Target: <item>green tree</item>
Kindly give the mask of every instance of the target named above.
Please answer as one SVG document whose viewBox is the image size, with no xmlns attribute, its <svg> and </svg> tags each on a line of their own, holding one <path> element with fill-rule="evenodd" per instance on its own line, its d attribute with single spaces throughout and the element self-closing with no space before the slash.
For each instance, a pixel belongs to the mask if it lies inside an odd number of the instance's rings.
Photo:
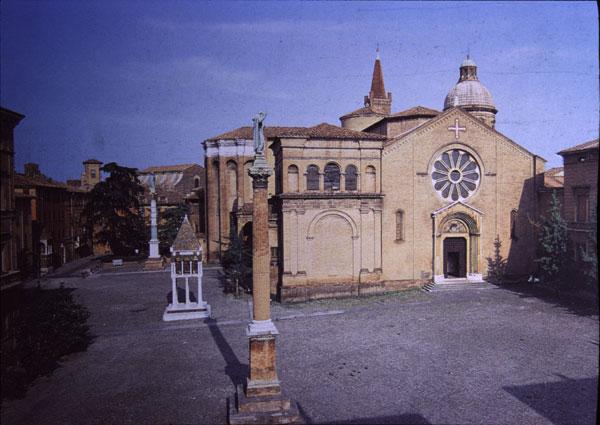
<svg viewBox="0 0 600 425">
<path fill-rule="evenodd" d="M 503 258 L 501 254 L 501 248 L 502 244 L 500 240 L 499 235 L 497 235 L 494 241 L 494 257 L 487 257 L 488 267 L 488 280 L 493 283 L 501 283 L 505 277 L 506 269 L 506 259 Z"/>
<path fill-rule="evenodd" d="M 133 168 L 122 167 L 112 162 L 103 166 L 101 171 L 111 174 L 105 180 L 96 184 L 90 193 L 90 198 L 84 211 L 89 226 L 94 232 L 94 237 L 98 242 L 108 244 L 114 255 L 121 256 L 133 255 L 138 250 L 143 251 L 147 248 L 148 235 L 146 230 L 143 216 L 140 212 L 141 205 L 139 198 L 144 191 L 137 179 L 137 170 Z"/>
<path fill-rule="evenodd" d="M 225 287 L 226 292 L 233 292 L 238 296 L 240 287 L 249 292 L 252 287 L 252 256 L 251 247 L 246 243 L 234 232 L 231 232 L 230 241 L 228 249 L 223 253 L 221 261 L 224 272 L 231 285 Z"/>
<path fill-rule="evenodd" d="M 561 215 L 561 207 L 555 190 L 552 194 L 551 204 L 547 216 L 543 216 L 540 226 L 539 239 L 539 254 L 536 260 L 540 266 L 542 274 L 546 281 L 552 284 L 559 286 L 565 268 L 567 253 L 567 226 Z"/>
<path fill-rule="evenodd" d="M 597 220 L 594 220 L 592 232 L 588 236 L 587 246 L 590 248 L 581 252 L 581 257 L 584 264 L 584 268 L 583 272 L 586 278 L 584 282 L 598 293 L 598 279 L 597 234 Z"/>
<path fill-rule="evenodd" d="M 158 234 L 159 244 L 159 248 L 161 255 L 170 255 L 170 249 L 176 237 L 185 215 L 189 214 L 189 205 L 182 203 L 174 207 L 168 209 L 162 213 L 162 216 L 159 216 Z"/>
</svg>

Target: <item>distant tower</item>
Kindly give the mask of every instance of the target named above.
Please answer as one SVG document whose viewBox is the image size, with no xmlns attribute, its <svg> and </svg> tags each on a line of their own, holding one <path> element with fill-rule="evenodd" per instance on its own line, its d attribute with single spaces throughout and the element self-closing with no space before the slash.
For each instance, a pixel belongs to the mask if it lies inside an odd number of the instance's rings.
<svg viewBox="0 0 600 425">
<path fill-rule="evenodd" d="M 84 171 L 81 177 L 81 186 L 87 189 L 92 189 L 101 179 L 101 170 L 102 162 L 98 160 L 94 159 L 89 159 L 83 162 L 84 167 Z"/>
<path fill-rule="evenodd" d="M 454 107 L 460 107 L 473 115 L 491 127 L 495 126 L 497 110 L 490 92 L 478 79 L 477 74 L 477 66 L 473 60 L 468 55 L 462 63 L 460 67 L 460 75 L 458 83 L 451 89 L 445 99 L 444 106 L 444 110 Z"/>
<path fill-rule="evenodd" d="M 391 92 L 386 93 L 384 83 L 384 81 L 381 63 L 379 55 L 379 48 L 377 48 L 377 54 L 374 66 L 370 94 L 364 97 L 364 103 L 365 107 L 369 106 L 376 112 L 387 115 L 391 113 L 392 96 Z"/>
</svg>

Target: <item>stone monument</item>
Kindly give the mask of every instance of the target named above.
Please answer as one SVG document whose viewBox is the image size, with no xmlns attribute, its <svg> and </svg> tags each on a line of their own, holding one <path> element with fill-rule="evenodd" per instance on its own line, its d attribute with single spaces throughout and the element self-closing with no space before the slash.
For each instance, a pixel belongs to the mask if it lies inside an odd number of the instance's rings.
<svg viewBox="0 0 600 425">
<path fill-rule="evenodd" d="M 151 209 L 150 214 L 151 226 L 151 237 L 149 243 L 149 256 L 145 263 L 144 268 L 148 270 L 157 269 L 162 269 L 162 260 L 159 251 L 159 242 L 157 232 L 157 216 L 156 193 L 156 179 L 154 174 L 150 174 L 149 185 L 151 200 Z"/>
<path fill-rule="evenodd" d="M 246 333 L 249 339 L 249 375 L 244 389 L 239 386 L 236 390 L 235 404 L 231 399 L 229 405 L 229 424 L 264 423 L 293 423 L 299 420 L 298 410 L 295 403 L 283 395 L 276 368 L 276 336 L 278 332 L 270 317 L 270 285 L 269 270 L 270 254 L 268 234 L 268 209 L 267 194 L 268 178 L 273 172 L 265 158 L 265 141 L 263 128 L 266 115 L 262 112 L 253 118 L 253 133 L 255 153 L 254 161 L 249 173 L 253 180 L 252 244 L 253 258 L 253 316 Z"/>
<path fill-rule="evenodd" d="M 167 307 L 163 315 L 163 320 L 168 321 L 194 319 L 206 318 L 210 316 L 210 305 L 203 300 L 202 291 L 202 247 L 198 240 L 186 215 L 179 230 L 176 238 L 171 248 L 171 270 L 172 292 L 171 302 Z M 180 301 L 178 295 L 177 279 L 185 281 L 185 299 Z M 190 297 L 190 284 L 193 279 L 197 279 L 197 287 L 196 300 L 192 301 Z"/>
</svg>

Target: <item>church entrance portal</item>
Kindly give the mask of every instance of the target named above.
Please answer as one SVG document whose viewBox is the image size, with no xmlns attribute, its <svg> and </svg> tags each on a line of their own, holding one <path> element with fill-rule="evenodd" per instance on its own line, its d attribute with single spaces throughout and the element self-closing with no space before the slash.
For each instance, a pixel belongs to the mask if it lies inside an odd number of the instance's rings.
<svg viewBox="0 0 600 425">
<path fill-rule="evenodd" d="M 443 264 L 444 268 L 444 278 L 466 278 L 467 259 L 466 256 L 467 252 L 466 239 L 461 237 L 449 237 L 444 239 L 443 248 L 443 256 L 444 260 Z"/>
</svg>

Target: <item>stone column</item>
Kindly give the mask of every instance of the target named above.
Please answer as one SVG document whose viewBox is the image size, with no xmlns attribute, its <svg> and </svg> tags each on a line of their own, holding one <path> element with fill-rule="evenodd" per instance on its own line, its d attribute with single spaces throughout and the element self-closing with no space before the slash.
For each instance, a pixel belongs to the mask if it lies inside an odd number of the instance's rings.
<svg viewBox="0 0 600 425">
<path fill-rule="evenodd" d="M 252 322 L 248 325 L 247 332 L 249 339 L 249 371 L 245 391 L 237 390 L 237 404 L 230 402 L 229 424 L 253 423 L 293 423 L 299 419 L 297 406 L 282 394 L 276 368 L 276 336 L 278 332 L 270 317 L 270 256 L 268 232 L 268 178 L 273 172 L 263 156 L 257 155 L 249 172 L 253 182 L 253 221 L 252 226 L 253 236 L 253 313 Z"/>
<path fill-rule="evenodd" d="M 151 221 L 151 238 L 149 242 L 149 259 L 160 259 L 159 250 L 159 242 L 157 234 L 157 217 L 156 194 L 152 192 L 151 205 L 151 213 L 150 217 Z"/>
</svg>

